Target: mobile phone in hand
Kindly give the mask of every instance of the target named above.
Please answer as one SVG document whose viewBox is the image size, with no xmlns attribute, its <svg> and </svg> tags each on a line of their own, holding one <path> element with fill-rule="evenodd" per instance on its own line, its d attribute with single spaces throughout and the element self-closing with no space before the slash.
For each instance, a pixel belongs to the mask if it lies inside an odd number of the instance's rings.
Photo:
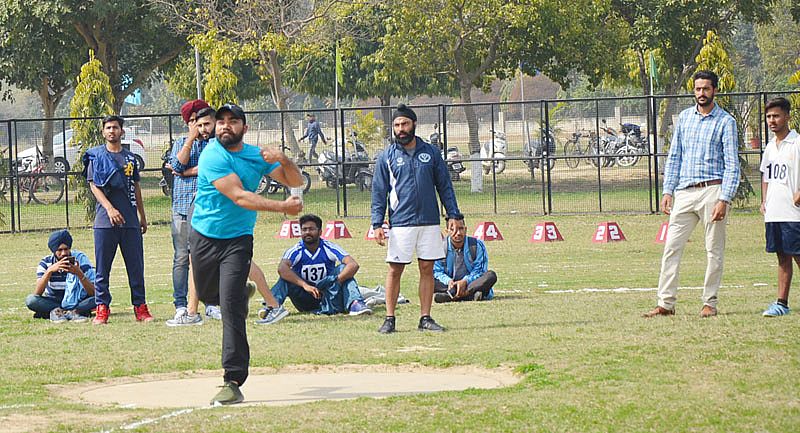
<svg viewBox="0 0 800 433">
<path fill-rule="evenodd" d="M 76 260 L 74 256 L 67 256 L 67 260 L 70 266 L 74 266 L 76 262 Z"/>
</svg>

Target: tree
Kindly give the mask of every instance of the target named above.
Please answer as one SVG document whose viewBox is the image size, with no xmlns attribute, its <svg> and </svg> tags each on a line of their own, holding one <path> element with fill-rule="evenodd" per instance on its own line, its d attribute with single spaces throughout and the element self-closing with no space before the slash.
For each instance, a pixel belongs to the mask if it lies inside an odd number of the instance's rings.
<svg viewBox="0 0 800 433">
<path fill-rule="evenodd" d="M 503 0 L 488 0 L 480 2 L 466 2 L 459 0 L 434 0 L 426 2 L 400 2 L 392 5 L 391 15 L 386 22 L 387 33 L 381 40 L 384 46 L 382 58 L 390 71 L 405 70 L 410 74 L 425 75 L 445 74 L 455 81 L 462 102 L 470 104 L 472 88 L 487 90 L 494 79 L 505 79 L 515 75 L 518 63 L 522 60 L 523 72 L 531 75 L 540 72 L 566 86 L 568 73 L 578 70 L 586 72 L 596 84 L 607 70 L 617 68 L 617 62 L 613 61 L 624 42 L 620 26 L 611 13 L 607 2 L 588 0 L 522 0 L 511 2 Z M 472 106 L 464 105 L 469 132 L 469 151 L 473 158 L 478 157 L 480 150 L 477 116 Z M 480 164 L 472 164 L 472 192 L 482 192 L 482 180 Z"/>
<path fill-rule="evenodd" d="M 83 168 L 82 156 L 89 149 L 104 143 L 100 125 L 97 119 L 115 113 L 114 106 L 114 98 L 109 78 L 103 71 L 101 62 L 94 57 L 94 53 L 90 49 L 88 62 L 82 66 L 75 90 L 75 94 L 70 103 L 70 117 L 76 119 L 71 122 L 71 126 L 74 132 L 73 137 L 74 142 L 79 143 L 80 147 L 75 169 L 81 172 Z M 76 200 L 84 204 L 88 221 L 93 220 L 95 213 L 95 199 L 85 180 L 79 177 L 74 182 L 73 186 L 76 190 Z"/>
<path fill-rule="evenodd" d="M 153 72 L 173 61 L 183 49 L 187 41 L 175 33 L 148 0 L 36 0 L 36 3 L 58 6 L 61 25 L 69 26 L 81 37 L 86 47 L 94 51 L 97 59 L 102 63 L 103 71 L 109 78 L 114 98 L 114 112 L 119 113 L 126 97 L 139 87 L 144 87 L 151 78 Z"/>
<path fill-rule="evenodd" d="M 649 93 L 649 82 L 646 71 L 645 54 L 648 50 L 656 50 L 664 67 L 658 70 L 663 92 L 670 95 L 677 93 L 697 68 L 697 57 L 703 46 L 703 39 L 710 30 L 724 38 L 730 35 L 737 18 L 759 22 L 769 22 L 771 0 L 686 0 L 677 2 L 672 0 L 611 0 L 614 9 L 624 20 L 628 27 L 629 37 L 629 47 L 637 53 L 640 84 L 645 95 Z M 663 101 L 660 111 L 662 118 L 658 134 L 663 144 L 671 124 L 675 108 L 675 99 L 668 98 Z"/>
<path fill-rule="evenodd" d="M 319 36 L 311 31 L 314 24 L 331 16 L 331 9 L 343 0 L 323 0 L 312 2 L 301 0 L 239 0 L 234 3 L 222 2 L 215 0 L 198 0 L 192 3 L 181 0 L 150 0 L 162 13 L 179 20 L 176 26 L 183 34 L 192 35 L 215 29 L 220 39 L 229 40 L 239 45 L 237 49 L 251 57 L 263 82 L 267 84 L 274 102 L 279 110 L 287 110 L 291 93 L 285 82 L 286 70 L 296 65 L 287 64 L 286 60 L 293 51 L 313 49 L 315 42 L 310 36 Z M 290 149 L 296 157 L 304 156 L 293 133 L 289 133 L 286 138 Z"/>
<path fill-rule="evenodd" d="M 0 80 L 21 89 L 29 90 L 36 93 L 39 97 L 45 119 L 52 119 L 58 106 L 65 94 L 73 85 L 75 76 L 78 72 L 83 51 L 81 39 L 59 20 L 59 6 L 49 2 L 34 2 L 15 0 L 7 0 L 0 3 Z M 53 163 L 53 121 L 45 121 L 42 142 L 42 151 L 48 162 Z M 3 99 L 11 98 L 10 88 L 6 86 Z"/>
<path fill-rule="evenodd" d="M 314 34 L 333 35 L 333 38 L 316 38 L 320 45 L 314 50 L 294 51 L 301 56 L 290 61 L 296 68 L 287 68 L 286 81 L 294 90 L 324 97 L 334 96 L 335 49 L 338 44 L 342 60 L 343 83 L 339 87 L 339 97 L 365 99 L 376 97 L 381 101 L 384 137 L 391 137 L 391 97 L 411 97 L 419 95 L 454 95 L 458 92 L 453 79 L 445 74 L 418 74 L 413 69 L 397 68 L 401 64 L 386 61 L 381 37 L 387 33 L 386 24 L 393 4 L 377 2 L 356 3 L 342 3 L 332 10 L 333 19 L 318 22 L 314 27 Z"/>
</svg>

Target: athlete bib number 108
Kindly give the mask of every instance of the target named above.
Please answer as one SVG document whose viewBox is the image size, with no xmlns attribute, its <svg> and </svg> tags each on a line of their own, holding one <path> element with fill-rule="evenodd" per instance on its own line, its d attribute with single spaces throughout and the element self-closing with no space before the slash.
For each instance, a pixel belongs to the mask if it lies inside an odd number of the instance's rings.
<svg viewBox="0 0 800 433">
<path fill-rule="evenodd" d="M 772 162 L 766 166 L 766 181 L 769 182 L 787 183 L 788 177 L 788 168 L 787 164 L 783 164 L 775 162 Z"/>
</svg>

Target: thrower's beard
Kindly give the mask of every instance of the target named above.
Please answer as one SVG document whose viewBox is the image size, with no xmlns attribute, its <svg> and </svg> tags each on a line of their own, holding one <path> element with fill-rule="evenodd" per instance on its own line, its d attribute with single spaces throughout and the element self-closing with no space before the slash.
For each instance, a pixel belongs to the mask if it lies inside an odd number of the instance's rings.
<svg viewBox="0 0 800 433">
<path fill-rule="evenodd" d="M 414 140 L 416 127 L 414 126 L 410 132 L 401 136 L 402 135 L 396 135 L 395 138 L 398 143 L 402 145 L 406 145 L 410 143 L 410 142 Z"/>
<path fill-rule="evenodd" d="M 236 134 L 232 132 L 224 132 L 218 137 L 218 141 L 227 149 L 235 147 L 242 142 L 244 134 L 244 130 L 240 134 Z"/>
</svg>

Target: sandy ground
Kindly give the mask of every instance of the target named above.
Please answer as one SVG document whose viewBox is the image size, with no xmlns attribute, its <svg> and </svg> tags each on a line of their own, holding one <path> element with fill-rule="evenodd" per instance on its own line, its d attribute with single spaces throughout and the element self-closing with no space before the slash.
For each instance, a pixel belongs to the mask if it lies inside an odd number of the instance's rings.
<svg viewBox="0 0 800 433">
<path fill-rule="evenodd" d="M 395 366 L 379 365 L 305 366 L 301 365 L 275 369 L 252 369 L 248 380 L 241 389 L 245 397 L 244 405 L 289 405 L 321 400 L 338 400 L 366 397 L 376 398 L 442 391 L 454 391 L 472 388 L 487 389 L 507 386 L 517 383 L 521 378 L 507 369 L 483 369 L 472 367 L 437 369 L 414 365 Z M 67 387 L 54 386 L 50 387 L 54 393 L 68 399 L 75 399 L 94 405 L 114 406 L 122 408 L 195 408 L 208 406 L 222 382 L 220 371 L 205 371 L 179 374 L 154 375 L 118 379 Z"/>
</svg>

